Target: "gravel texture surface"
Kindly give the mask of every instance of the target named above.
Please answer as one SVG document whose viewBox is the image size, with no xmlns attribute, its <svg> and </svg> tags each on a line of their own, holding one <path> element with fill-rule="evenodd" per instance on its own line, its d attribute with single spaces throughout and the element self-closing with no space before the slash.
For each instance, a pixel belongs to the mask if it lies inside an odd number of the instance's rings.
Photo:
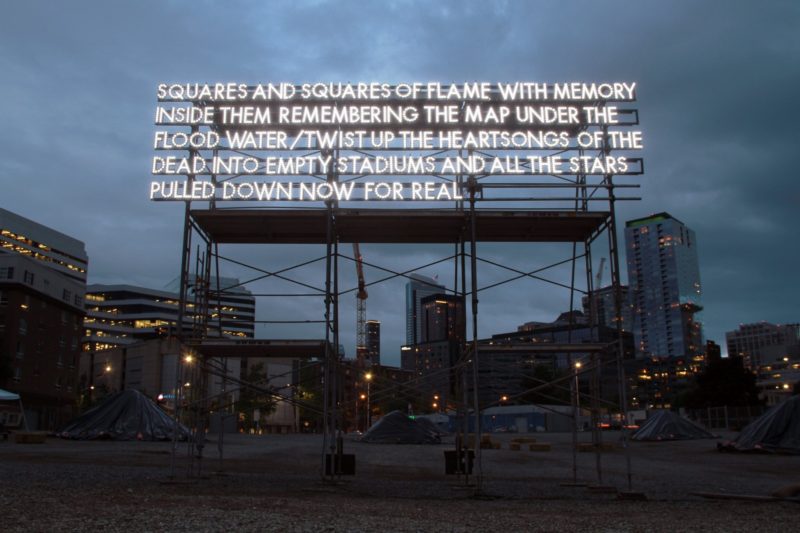
<svg viewBox="0 0 800 533">
<path fill-rule="evenodd" d="M 443 452 L 453 444 L 427 446 L 362 444 L 347 436 L 344 452 L 356 454 L 356 476 L 325 484 L 320 478 L 322 439 L 317 435 L 226 436 L 222 464 L 214 436 L 206 445 L 200 476 L 188 475 L 190 462 L 185 443 L 178 447 L 173 478 L 171 443 L 47 441 L 37 445 L 0 442 L 0 507 L 3 511 L 2 531 L 166 531 L 575 531 L 795 531 L 800 506 L 793 502 L 749 502 L 734 500 L 705 500 L 690 494 L 697 491 L 765 495 L 783 486 L 800 483 L 800 457 L 717 453 L 714 441 L 632 443 L 630 450 L 634 490 L 646 493 L 648 501 L 619 500 L 616 493 L 602 493 L 563 484 L 573 481 L 571 438 L 569 434 L 536 434 L 536 439 L 553 444 L 549 452 L 511 451 L 508 444 L 516 435 L 492 436 L 503 445 L 500 450 L 482 450 L 480 493 L 476 493 L 474 481 L 444 475 Z M 626 490 L 627 482 L 625 453 L 618 448 L 601 456 L 602 484 Z M 578 453 L 577 480 L 593 485 L 598 483 L 594 453 Z M 603 436 L 616 444 L 618 436 L 610 432 Z M 191 461 L 196 475 L 198 461 Z"/>
</svg>

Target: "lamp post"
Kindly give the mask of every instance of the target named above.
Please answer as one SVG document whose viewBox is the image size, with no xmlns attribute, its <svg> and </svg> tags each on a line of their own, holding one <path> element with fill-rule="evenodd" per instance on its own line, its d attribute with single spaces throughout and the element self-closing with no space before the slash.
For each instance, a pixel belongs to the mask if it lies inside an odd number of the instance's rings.
<svg viewBox="0 0 800 533">
<path fill-rule="evenodd" d="M 370 386 L 373 375 L 371 372 L 365 372 L 364 378 L 367 384 L 366 407 L 367 405 L 367 420 L 366 429 L 368 430 L 371 426 L 371 416 L 370 393 Z"/>
<path fill-rule="evenodd" d="M 108 360 L 103 368 L 103 380 L 107 388 L 105 393 L 109 394 L 113 392 L 117 392 L 115 385 L 112 380 L 113 380 L 114 376 L 112 376 L 112 367 Z"/>
<path fill-rule="evenodd" d="M 356 407 L 356 413 L 357 429 L 360 427 L 365 427 L 366 423 L 362 426 L 360 423 L 360 418 L 358 414 L 358 402 L 357 400 Z M 365 401 L 367 397 L 365 393 L 360 393 L 359 398 L 362 403 L 365 402 Z"/>
<path fill-rule="evenodd" d="M 574 363 L 574 376 L 575 390 L 576 408 L 577 410 L 575 424 L 576 422 L 576 427 L 579 427 L 579 420 L 581 415 L 580 406 L 580 397 L 579 380 L 578 373 L 582 366 L 582 362 L 578 361 Z"/>
</svg>

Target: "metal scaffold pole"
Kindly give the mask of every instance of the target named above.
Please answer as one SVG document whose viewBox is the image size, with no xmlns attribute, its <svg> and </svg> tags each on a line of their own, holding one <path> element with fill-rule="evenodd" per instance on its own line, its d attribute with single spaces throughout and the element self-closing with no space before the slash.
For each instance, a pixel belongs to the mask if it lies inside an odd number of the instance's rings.
<svg viewBox="0 0 800 533">
<path fill-rule="evenodd" d="M 468 387 L 468 367 L 467 363 L 468 355 L 472 350 L 467 348 L 466 337 L 461 340 L 461 348 L 462 364 L 460 368 L 462 399 L 461 403 L 463 416 L 462 421 L 462 434 L 461 441 L 456 443 L 460 449 L 457 453 L 457 457 L 459 468 L 464 464 L 465 484 L 469 484 L 469 474 L 471 470 L 469 467 L 469 447 L 467 436 L 469 433 L 469 410 Z M 462 237 L 459 244 L 460 248 L 461 280 L 461 296 L 464 301 L 464 305 L 466 305 L 466 262 L 465 243 Z"/>
<path fill-rule="evenodd" d="M 571 430 L 572 436 L 572 479 L 573 483 L 577 483 L 577 458 L 578 438 L 577 434 L 580 414 L 578 409 L 579 401 L 579 391 L 577 373 L 574 380 L 570 380 L 570 401 L 572 409 L 572 415 L 573 421 Z M 572 344 L 572 335 L 574 324 L 574 299 L 577 243 L 573 242 L 572 247 L 570 294 L 568 344 Z M 572 356 L 572 352 L 567 352 L 566 357 L 567 366 L 570 372 L 575 372 L 574 364 Z"/>
<path fill-rule="evenodd" d="M 179 398 L 181 386 L 181 355 L 180 350 L 183 346 L 184 338 L 183 326 L 186 309 L 188 274 L 191 257 L 192 225 L 191 218 L 191 200 L 186 200 L 184 210 L 184 223 L 182 239 L 179 297 L 176 329 L 178 344 L 178 354 L 176 352 L 174 388 L 173 393 L 174 411 L 172 445 L 170 467 L 170 478 L 175 478 L 176 458 L 178 443 L 178 436 L 180 425 L 180 407 Z M 196 177 L 191 173 L 187 178 L 187 183 L 191 184 Z M 195 133 L 200 130 L 198 126 L 191 126 L 191 132 Z M 197 150 L 190 150 L 190 156 L 197 155 Z"/>
<path fill-rule="evenodd" d="M 589 376 L 590 392 L 591 430 L 592 440 L 595 456 L 595 465 L 598 486 L 603 484 L 602 463 L 602 436 L 600 432 L 599 406 L 598 401 L 600 390 L 599 377 L 602 358 L 594 351 L 590 357 L 590 372 Z M 596 318 L 596 301 L 593 297 L 593 271 L 591 247 L 591 241 L 587 239 L 585 243 L 585 252 L 586 274 L 587 294 L 589 295 L 590 311 L 588 322 L 590 334 L 593 341 L 599 341 L 598 329 Z"/>
<path fill-rule="evenodd" d="M 326 465 L 329 440 L 334 443 L 335 439 L 331 439 L 332 428 L 331 411 L 331 401 L 332 387 L 331 381 L 332 369 L 331 332 L 331 312 L 332 296 L 331 292 L 332 254 L 333 212 L 330 202 L 327 207 L 326 234 L 325 299 L 325 322 L 323 378 L 323 445 L 321 462 L 321 476 L 323 480 L 327 480 Z"/>
<path fill-rule="evenodd" d="M 339 346 L 339 304 L 338 265 L 338 240 L 334 240 L 333 285 L 333 346 L 334 362 L 332 375 L 333 379 L 332 385 L 333 389 L 332 399 L 333 413 L 332 418 L 334 426 L 332 453 L 332 476 L 338 477 L 341 473 L 343 446 L 341 435 L 341 430 L 343 423 L 344 408 L 341 403 L 342 399 L 341 380 L 341 370 Z"/>
<path fill-rule="evenodd" d="M 609 245 L 611 252 L 611 271 L 614 295 L 614 311 L 616 338 L 616 360 L 620 410 L 622 418 L 621 424 L 622 442 L 626 460 L 627 489 L 632 491 L 632 476 L 631 453 L 629 443 L 629 429 L 627 391 L 626 374 L 624 366 L 624 348 L 622 334 L 622 304 L 621 283 L 619 277 L 619 266 L 618 243 L 616 231 L 614 194 L 612 184 L 612 176 L 605 177 L 609 187 L 610 207 Z"/>
<path fill-rule="evenodd" d="M 480 493 L 482 486 L 482 460 L 480 437 L 481 439 L 481 413 L 479 401 L 479 364 L 478 341 L 478 299 L 476 229 L 475 206 L 475 194 L 477 186 L 474 177 L 470 177 L 470 209 L 471 231 L 470 243 L 471 265 L 471 277 L 472 339 L 473 397 L 474 404 L 475 438 L 474 442 L 476 465 L 475 471 L 476 481 L 476 492 Z"/>
</svg>

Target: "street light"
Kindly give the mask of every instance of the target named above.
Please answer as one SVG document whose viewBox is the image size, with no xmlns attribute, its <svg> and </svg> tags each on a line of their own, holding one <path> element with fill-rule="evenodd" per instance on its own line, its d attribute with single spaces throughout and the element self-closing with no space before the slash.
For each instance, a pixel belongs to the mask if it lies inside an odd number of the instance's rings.
<svg viewBox="0 0 800 533">
<path fill-rule="evenodd" d="M 365 373 L 364 378 L 367 383 L 367 393 L 366 397 L 367 405 L 367 424 L 366 428 L 369 429 L 371 426 L 371 417 L 370 394 L 370 384 L 373 377 L 372 373 L 368 371 Z"/>
<path fill-rule="evenodd" d="M 356 430 L 361 431 L 359 430 L 365 426 L 361 425 L 359 413 L 359 400 L 363 404 L 367 397 L 365 393 L 360 393 L 356 401 L 355 406 L 355 410 Z"/>
<path fill-rule="evenodd" d="M 579 379 L 578 374 L 583 364 L 579 361 L 574 362 L 574 374 L 575 392 L 576 406 L 577 414 L 575 422 L 577 427 L 579 423 L 579 419 L 581 414 L 580 409 L 580 398 Z"/>
</svg>

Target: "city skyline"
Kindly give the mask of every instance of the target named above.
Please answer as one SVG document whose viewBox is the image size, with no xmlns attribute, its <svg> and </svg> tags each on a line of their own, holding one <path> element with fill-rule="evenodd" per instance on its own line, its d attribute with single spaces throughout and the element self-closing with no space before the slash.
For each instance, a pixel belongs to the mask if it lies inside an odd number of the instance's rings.
<svg viewBox="0 0 800 533">
<path fill-rule="evenodd" d="M 722 18 L 713 2 L 664 6 L 656 2 L 553 5 L 442 3 L 425 10 L 411 2 L 382 6 L 345 2 L 290 5 L 259 15 L 260 6 L 247 5 L 253 17 L 236 17 L 236 8 L 187 11 L 179 6 L 148 3 L 117 7 L 88 2 L 85 9 L 35 2 L 15 5 L 0 24 L 0 58 L 9 81 L 0 89 L 7 126 L 0 135 L 5 149 L 0 168 L 5 187 L 0 206 L 86 242 L 89 282 L 163 288 L 179 271 L 183 206 L 147 201 L 156 84 L 165 81 L 358 81 L 631 80 L 637 82 L 646 164 L 639 201 L 619 204 L 618 224 L 665 210 L 696 231 L 703 284 L 705 336 L 724 346 L 724 333 L 745 322 L 797 323 L 795 269 L 798 259 L 794 213 L 800 203 L 800 190 L 788 171 L 799 163 L 786 113 L 793 109 L 791 89 L 800 82 L 800 69 L 796 61 L 798 8 L 785 2 L 756 7 L 746 3 L 727 3 Z M 482 295 L 479 337 L 485 338 L 532 320 L 550 321 L 569 308 L 563 293 L 525 281 Z M 367 318 L 381 321 L 382 360 L 397 365 L 405 324 L 397 305 L 406 279 L 370 287 Z M 404 271 L 451 254 L 451 247 L 363 245 L 364 261 Z M 535 268 L 565 257 L 564 246 L 479 245 L 477 253 L 517 267 Z M 355 337 L 355 303 L 342 301 L 342 340 L 349 352 Z M 308 247 L 280 247 L 278 268 L 321 255 Z M 223 42 L 207 42 L 196 29 L 212 26 L 229 36 Z M 453 267 L 447 264 L 419 271 L 447 283 Z M 282 311 L 304 316 L 323 307 L 291 302 Z M 549 21 L 568 21 L 575 35 L 566 41 Z M 272 303 L 258 301 L 258 319 L 273 318 Z M 481 285 L 504 278 L 503 272 L 481 270 Z M 344 286 L 355 286 L 354 267 L 342 264 Z M 245 278 L 245 271 L 227 266 L 221 275 Z M 368 284 L 382 276 L 377 269 L 365 266 Z M 521 291 L 531 297 L 511 308 L 503 303 L 516 299 Z M 626 37 L 607 41 L 597 37 L 610 30 Z M 167 49 L 188 50 L 179 63 Z M 332 23 L 341 30 L 335 39 L 324 29 Z M 279 336 L 261 327 L 257 337 Z M 298 329 L 297 336 L 316 336 Z M 688 38 L 674 40 L 677 31 Z"/>
</svg>

